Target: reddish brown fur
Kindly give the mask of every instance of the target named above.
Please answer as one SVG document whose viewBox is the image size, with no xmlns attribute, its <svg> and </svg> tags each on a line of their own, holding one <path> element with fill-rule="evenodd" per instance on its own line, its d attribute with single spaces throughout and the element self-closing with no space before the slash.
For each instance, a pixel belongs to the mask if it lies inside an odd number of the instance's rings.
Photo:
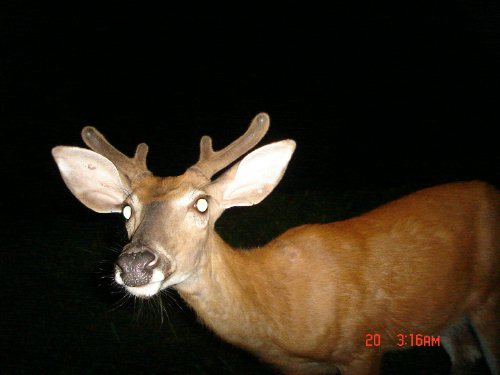
<svg viewBox="0 0 500 375">
<path fill-rule="evenodd" d="M 498 300 L 499 270 L 500 210 L 499 193 L 485 183 L 472 182 L 443 185 L 421 191 L 387 204 L 361 216 L 341 222 L 319 225 L 305 225 L 291 229 L 261 248 L 250 251 L 234 251 L 212 231 L 207 248 L 211 250 L 199 278 L 204 282 L 179 285 L 180 294 L 194 308 L 205 323 L 225 339 L 254 353 L 290 373 L 324 373 L 338 367 L 346 374 L 377 374 L 381 351 L 394 347 L 398 333 L 437 334 L 465 314 L 473 314 L 488 298 Z M 366 333 L 379 333 L 383 337 L 381 350 L 365 347 Z"/>
</svg>

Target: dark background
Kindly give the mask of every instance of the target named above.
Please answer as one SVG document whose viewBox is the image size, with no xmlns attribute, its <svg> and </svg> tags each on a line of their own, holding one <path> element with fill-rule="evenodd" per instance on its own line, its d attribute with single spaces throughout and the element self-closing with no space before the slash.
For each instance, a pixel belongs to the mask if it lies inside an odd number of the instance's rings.
<svg viewBox="0 0 500 375">
<path fill-rule="evenodd" d="M 151 365 L 149 373 L 167 368 L 165 363 L 146 354 L 140 343 L 141 319 L 133 320 L 136 310 L 128 305 L 110 312 L 115 301 L 108 298 L 110 280 L 91 281 L 106 275 L 123 239 L 120 219 L 94 215 L 73 198 L 64 186 L 49 152 L 55 144 L 83 145 L 78 132 L 89 123 L 99 128 L 117 147 L 130 154 L 139 141 L 150 144 L 149 168 L 159 175 L 180 174 L 198 158 L 198 141 L 202 134 L 212 135 L 216 148 L 224 146 L 243 132 L 253 116 L 262 110 L 271 114 L 271 128 L 263 143 L 286 138 L 296 139 L 298 148 L 276 195 L 311 194 L 316 197 L 337 192 L 353 205 L 364 198 L 367 203 L 345 214 L 354 214 L 383 201 L 391 189 L 404 192 L 447 181 L 481 179 L 500 185 L 498 135 L 500 8 L 498 1 L 464 1 L 442 2 L 423 1 L 363 4 L 358 2 L 335 2 L 322 9 L 311 4 L 240 4 L 236 7 L 186 7 L 178 10 L 165 1 L 150 7 L 142 2 L 108 2 L 95 6 L 89 5 L 3 2 L 0 9 L 0 108 L 3 156 L 1 165 L 3 246 L 1 264 L 0 373 L 91 373 L 93 369 L 82 370 L 94 357 L 96 370 L 111 373 L 127 368 L 137 373 Z M 211 359 L 231 350 L 201 328 L 195 340 L 173 345 L 168 355 L 206 343 L 219 352 L 205 355 Z M 181 327 L 197 330 L 192 313 L 170 313 L 179 339 L 183 335 Z M 111 338 L 109 364 L 90 348 Z M 148 328 L 152 334 L 168 331 L 152 313 Z M 127 343 L 117 331 L 125 325 L 131 330 Z M 243 369 L 255 360 L 237 351 L 236 357 L 242 356 Z M 201 365 L 199 373 L 211 373 L 211 364 Z M 302 206 L 314 221 L 314 206 Z M 103 243 L 115 252 L 98 253 Z M 239 374 L 233 362 L 228 368 Z M 123 358 L 138 359 L 133 365 Z M 185 373 L 179 368 L 168 373 Z M 167 332 L 164 340 L 173 342 Z M 90 256 L 82 257 L 88 247 Z"/>
</svg>

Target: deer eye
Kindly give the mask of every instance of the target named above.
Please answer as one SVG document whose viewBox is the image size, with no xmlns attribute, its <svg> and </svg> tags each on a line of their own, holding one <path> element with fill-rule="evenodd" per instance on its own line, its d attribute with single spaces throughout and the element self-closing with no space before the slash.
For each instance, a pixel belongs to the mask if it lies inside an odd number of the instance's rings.
<svg viewBox="0 0 500 375">
<path fill-rule="evenodd" d="M 207 211 L 208 207 L 208 202 L 206 198 L 198 198 L 194 206 L 200 213 L 204 213 Z"/>
<path fill-rule="evenodd" d="M 129 220 L 132 214 L 132 210 L 131 206 L 128 205 L 124 205 L 122 209 L 122 214 L 126 220 Z"/>
</svg>

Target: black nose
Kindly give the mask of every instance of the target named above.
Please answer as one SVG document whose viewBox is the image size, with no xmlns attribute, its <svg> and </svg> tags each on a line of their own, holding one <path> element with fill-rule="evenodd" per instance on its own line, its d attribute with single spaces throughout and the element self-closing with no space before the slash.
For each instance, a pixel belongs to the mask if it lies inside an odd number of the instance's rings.
<svg viewBox="0 0 500 375">
<path fill-rule="evenodd" d="M 125 285 L 132 287 L 142 286 L 148 284 L 152 276 L 152 271 L 157 263 L 155 262 L 156 257 L 150 250 L 142 250 L 137 252 L 131 252 L 129 251 L 121 254 L 116 263 L 120 275 Z"/>
</svg>

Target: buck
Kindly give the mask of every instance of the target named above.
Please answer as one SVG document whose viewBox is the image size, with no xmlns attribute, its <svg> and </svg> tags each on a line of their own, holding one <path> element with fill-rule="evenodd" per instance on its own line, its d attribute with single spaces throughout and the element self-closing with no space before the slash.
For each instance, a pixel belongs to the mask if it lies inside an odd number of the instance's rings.
<svg viewBox="0 0 500 375">
<path fill-rule="evenodd" d="M 248 250 L 232 249 L 214 230 L 214 224 L 224 210 L 234 206 L 249 206 L 261 202 L 280 181 L 295 149 L 295 141 L 285 140 L 263 146 L 240 158 L 257 145 L 269 128 L 269 116 L 259 113 L 244 134 L 224 149 L 214 152 L 210 136 L 201 137 L 199 160 L 181 176 L 160 178 L 153 175 L 146 166 L 147 144 L 139 144 L 132 159 L 115 149 L 93 126 L 82 129 L 82 137 L 89 149 L 57 145 L 52 152 L 67 187 L 84 205 L 99 213 L 121 212 L 125 218 L 129 239 L 115 265 L 115 280 L 132 295 L 146 299 L 167 288 L 174 288 L 196 312 L 202 322 L 230 343 L 248 350 L 285 373 L 296 374 L 320 374 L 340 372 L 345 375 L 378 374 L 383 353 L 399 347 L 402 338 L 419 335 L 436 337 L 450 356 L 453 374 L 465 374 L 469 365 L 483 354 L 493 375 L 499 372 L 500 255 L 500 193 L 484 182 L 452 183 L 425 189 L 384 205 L 358 217 L 327 224 L 308 224 L 290 229 L 262 247 Z M 213 175 L 226 168 L 225 172 L 212 181 Z"/>
</svg>

